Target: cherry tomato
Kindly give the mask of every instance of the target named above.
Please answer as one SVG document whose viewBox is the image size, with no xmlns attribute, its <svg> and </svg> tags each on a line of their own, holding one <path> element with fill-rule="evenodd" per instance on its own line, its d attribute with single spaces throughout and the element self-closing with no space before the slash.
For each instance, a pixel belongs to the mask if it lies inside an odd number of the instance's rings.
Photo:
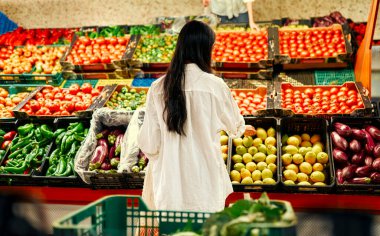
<svg viewBox="0 0 380 236">
<path fill-rule="evenodd" d="M 80 86 L 77 84 L 73 84 L 71 85 L 70 85 L 69 89 L 69 93 L 73 95 L 76 95 L 80 90 Z"/>
</svg>

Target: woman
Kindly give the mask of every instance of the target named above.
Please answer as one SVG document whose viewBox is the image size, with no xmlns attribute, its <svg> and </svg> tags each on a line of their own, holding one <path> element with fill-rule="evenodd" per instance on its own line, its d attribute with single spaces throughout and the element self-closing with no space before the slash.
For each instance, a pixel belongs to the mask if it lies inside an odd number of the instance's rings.
<svg viewBox="0 0 380 236">
<path fill-rule="evenodd" d="M 211 12 L 217 15 L 220 19 L 222 23 L 249 23 L 250 28 L 253 30 L 260 30 L 258 26 L 255 23 L 253 17 L 253 12 L 252 5 L 254 0 L 202 0 L 204 7 L 209 7 L 211 1 Z"/>
<path fill-rule="evenodd" d="M 206 25 L 197 21 L 191 21 L 184 26 L 179 35 L 174 55 L 166 75 L 153 83 L 148 93 L 144 122 L 139 133 L 138 142 L 140 148 L 149 159 L 143 191 L 143 198 L 150 208 L 164 210 L 185 210 L 209 212 L 219 211 L 224 208 L 225 199 L 232 191 L 232 186 L 221 155 L 220 136 L 220 131 L 225 129 L 231 137 L 241 136 L 245 130 L 245 123 L 227 85 L 219 78 L 211 74 L 211 53 L 215 38 L 214 32 Z M 254 127 L 250 126 L 248 131 L 252 132 Z"/>
</svg>

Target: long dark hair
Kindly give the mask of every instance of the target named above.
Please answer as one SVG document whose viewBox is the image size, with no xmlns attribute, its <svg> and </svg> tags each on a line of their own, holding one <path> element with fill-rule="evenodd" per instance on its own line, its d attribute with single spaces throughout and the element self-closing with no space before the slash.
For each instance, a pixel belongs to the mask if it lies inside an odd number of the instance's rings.
<svg viewBox="0 0 380 236">
<path fill-rule="evenodd" d="M 182 29 L 179 35 L 175 51 L 171 62 L 164 80 L 164 100 L 165 106 L 163 115 L 169 131 L 173 131 L 181 135 L 186 135 L 184 131 L 184 125 L 187 118 L 186 99 L 184 90 L 185 78 L 185 65 L 188 63 L 195 63 L 203 72 L 211 73 L 211 55 L 212 49 L 215 39 L 215 35 L 212 29 L 204 23 L 197 21 L 190 21 Z"/>
</svg>

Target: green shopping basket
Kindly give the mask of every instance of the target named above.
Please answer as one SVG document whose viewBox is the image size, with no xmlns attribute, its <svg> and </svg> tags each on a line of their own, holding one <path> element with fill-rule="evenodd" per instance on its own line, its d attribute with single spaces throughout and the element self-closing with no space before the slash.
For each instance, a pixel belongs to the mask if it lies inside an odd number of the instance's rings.
<svg viewBox="0 0 380 236">
<path fill-rule="evenodd" d="M 155 236 L 172 234 L 190 225 L 193 230 L 198 231 L 200 230 L 205 220 L 209 218 L 211 213 L 164 211 L 152 211 L 146 206 L 141 197 L 137 196 L 115 195 L 105 197 L 80 209 L 53 223 L 54 235 L 71 235 L 121 235 L 136 236 L 147 235 Z"/>
</svg>

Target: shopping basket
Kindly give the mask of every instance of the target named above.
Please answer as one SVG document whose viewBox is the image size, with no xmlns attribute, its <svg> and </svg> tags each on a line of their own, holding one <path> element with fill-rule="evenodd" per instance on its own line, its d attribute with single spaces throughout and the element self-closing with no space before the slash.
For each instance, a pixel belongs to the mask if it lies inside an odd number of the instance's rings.
<svg viewBox="0 0 380 236">
<path fill-rule="evenodd" d="M 210 215 L 210 213 L 190 212 L 162 211 L 152 211 L 146 206 L 141 197 L 137 196 L 115 195 L 102 198 L 95 202 L 76 211 L 53 223 L 54 235 L 110 235 L 147 236 L 169 235 L 188 227 L 195 231 L 199 231 L 202 227 L 203 223 Z"/>
</svg>

